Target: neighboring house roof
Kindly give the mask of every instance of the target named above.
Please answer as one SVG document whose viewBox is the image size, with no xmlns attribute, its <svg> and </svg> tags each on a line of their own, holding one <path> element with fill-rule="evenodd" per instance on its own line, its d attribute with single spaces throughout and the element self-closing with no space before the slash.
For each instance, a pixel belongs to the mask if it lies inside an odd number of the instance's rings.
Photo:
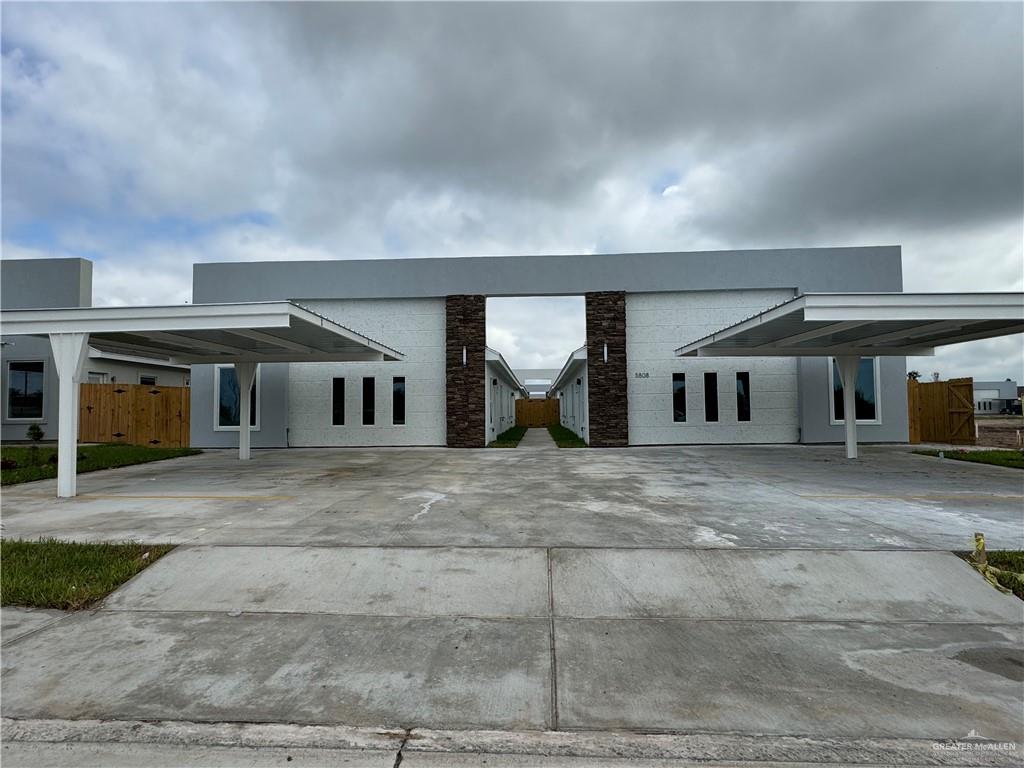
<svg viewBox="0 0 1024 768">
<path fill-rule="evenodd" d="M 583 370 L 587 363 L 587 352 L 585 344 L 571 353 L 552 383 L 548 391 L 549 395 L 555 391 L 562 388 L 567 384 Z"/>
<path fill-rule="evenodd" d="M 485 359 L 496 364 L 500 375 L 510 384 L 521 393 L 522 397 L 529 397 L 529 392 L 499 352 L 489 347 L 485 347 Z"/>
</svg>

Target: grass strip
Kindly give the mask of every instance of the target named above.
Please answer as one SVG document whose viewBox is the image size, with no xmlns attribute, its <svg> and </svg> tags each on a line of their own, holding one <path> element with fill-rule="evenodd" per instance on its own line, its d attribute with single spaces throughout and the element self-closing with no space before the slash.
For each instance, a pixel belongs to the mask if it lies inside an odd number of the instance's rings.
<svg viewBox="0 0 1024 768">
<path fill-rule="evenodd" d="M 559 448 L 576 448 L 587 447 L 587 443 L 583 439 L 567 428 L 559 424 L 560 425 L 549 425 L 547 428 L 552 438 Z"/>
<path fill-rule="evenodd" d="M 0 541 L 0 561 L 2 565 L 2 579 L 0 583 L 0 601 L 2 605 L 78 610 L 89 607 L 173 549 L 174 545 L 147 545 L 135 543 L 80 543 L 52 539 Z"/>
<path fill-rule="evenodd" d="M 945 459 L 978 463 L 1020 469 L 1024 469 L 1024 452 L 1010 449 L 1002 450 L 972 450 L 952 449 L 943 451 Z M 939 456 L 939 450 L 914 450 L 915 454 L 935 457 Z"/>
<path fill-rule="evenodd" d="M 194 448 L 166 448 L 118 444 L 78 446 L 77 472 L 81 473 L 126 466 L 198 454 L 202 451 Z M 0 450 L 0 483 L 4 486 L 57 477 L 56 446 L 3 446 Z"/>
<path fill-rule="evenodd" d="M 499 435 L 486 447 L 495 448 L 516 448 L 529 428 L 524 426 L 514 426 Z"/>
</svg>

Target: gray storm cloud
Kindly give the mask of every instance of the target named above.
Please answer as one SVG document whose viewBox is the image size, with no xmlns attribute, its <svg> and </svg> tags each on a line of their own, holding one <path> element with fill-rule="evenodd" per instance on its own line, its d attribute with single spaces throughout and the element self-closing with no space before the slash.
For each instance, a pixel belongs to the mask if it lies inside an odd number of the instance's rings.
<svg viewBox="0 0 1024 768">
<path fill-rule="evenodd" d="M 903 244 L 907 289 L 1019 289 L 1024 281 L 1024 103 L 1023 5 L 973 3 L 335 4 L 7 4 L 3 24 L 3 232 L 5 256 L 81 254 L 96 258 L 98 301 L 185 300 L 194 261 L 660 250 L 798 245 Z M 557 365 L 580 340 L 568 325 L 556 323 L 560 352 L 532 329 L 525 308 L 517 322 L 505 309 L 491 323 L 532 364 Z M 993 378 L 1023 375 L 1019 338 L 966 348 L 941 357 L 946 370 Z M 184 236 L 165 222 L 186 222 Z"/>
</svg>

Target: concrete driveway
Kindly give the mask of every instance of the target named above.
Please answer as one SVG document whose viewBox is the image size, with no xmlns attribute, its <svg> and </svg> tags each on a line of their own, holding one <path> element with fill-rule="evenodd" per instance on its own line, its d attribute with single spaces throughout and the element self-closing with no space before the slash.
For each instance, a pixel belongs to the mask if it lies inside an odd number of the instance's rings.
<svg viewBox="0 0 1024 768">
<path fill-rule="evenodd" d="M 117 591 L 96 611 L 26 623 L 9 635 L 16 612 L 5 611 L 2 713 L 32 738 L 28 722 L 120 721 L 277 723 L 393 729 L 415 753 L 419 729 L 447 729 L 446 744 L 481 744 L 479 733 L 498 730 L 525 741 L 503 741 L 505 751 L 540 749 L 548 731 L 605 734 L 605 755 L 676 754 L 652 737 L 624 753 L 623 731 L 716 739 L 718 759 L 740 759 L 739 739 L 758 739 L 762 759 L 1003 764 L 1007 753 L 938 752 L 932 744 L 977 732 L 990 739 L 1020 741 L 1024 683 L 1024 603 L 995 591 L 947 549 L 967 547 L 974 530 L 984 530 L 993 546 L 1022 547 L 1022 473 L 915 456 L 894 448 L 867 448 L 862 462 L 847 462 L 836 448 L 733 448 L 530 451 L 526 450 L 302 450 L 261 452 L 241 466 L 226 452 L 83 476 L 78 500 L 56 502 L 47 483 L 22 486 L 4 495 L 4 535 L 181 542 L 185 544 Z"/>
<path fill-rule="evenodd" d="M 55 501 L 53 480 L 4 489 L 2 534 L 7 537 L 61 536 L 82 540 L 139 539 L 154 542 L 278 545 L 712 548 L 963 549 L 970 546 L 974 530 L 984 530 L 992 547 L 1024 549 L 1024 472 L 919 456 L 899 448 L 865 447 L 860 461 L 846 460 L 840 447 L 764 446 L 732 447 L 531 450 L 521 449 L 294 449 L 255 452 L 252 462 L 239 463 L 232 451 L 211 451 L 203 455 L 79 476 L 79 498 Z"/>
</svg>

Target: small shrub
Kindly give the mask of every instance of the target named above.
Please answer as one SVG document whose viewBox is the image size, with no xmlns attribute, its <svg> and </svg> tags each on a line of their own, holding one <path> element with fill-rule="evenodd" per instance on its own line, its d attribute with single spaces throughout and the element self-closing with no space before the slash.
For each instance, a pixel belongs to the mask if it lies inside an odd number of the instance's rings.
<svg viewBox="0 0 1024 768">
<path fill-rule="evenodd" d="M 45 435 L 44 431 L 40 428 L 38 424 L 30 424 L 26 431 L 26 436 L 31 440 L 37 443 L 43 439 Z"/>
<path fill-rule="evenodd" d="M 16 460 L 6 458 L 2 458 L 0 461 L 0 469 L 8 470 L 9 469 L 15 469 L 19 466 Z"/>
</svg>

